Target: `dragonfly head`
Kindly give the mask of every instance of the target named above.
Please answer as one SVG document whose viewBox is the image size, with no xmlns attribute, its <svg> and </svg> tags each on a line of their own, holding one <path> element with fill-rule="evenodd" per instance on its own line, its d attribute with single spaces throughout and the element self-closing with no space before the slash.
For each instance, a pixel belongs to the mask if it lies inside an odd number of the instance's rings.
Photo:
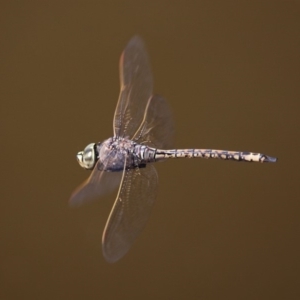
<svg viewBox="0 0 300 300">
<path fill-rule="evenodd" d="M 95 147 L 94 149 L 95 143 L 92 143 L 85 147 L 86 148 L 82 151 L 78 152 L 77 156 L 77 160 L 80 166 L 88 170 L 93 169 L 94 166 L 96 162 Z"/>
</svg>

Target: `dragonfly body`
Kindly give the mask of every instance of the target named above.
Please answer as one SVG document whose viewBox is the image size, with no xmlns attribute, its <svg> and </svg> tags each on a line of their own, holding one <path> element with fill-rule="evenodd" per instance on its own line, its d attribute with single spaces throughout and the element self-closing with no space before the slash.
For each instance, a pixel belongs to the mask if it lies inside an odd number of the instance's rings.
<svg viewBox="0 0 300 300">
<path fill-rule="evenodd" d="M 276 158 L 259 153 L 204 149 L 172 149 L 172 139 L 174 131 L 173 121 L 170 110 L 165 99 L 159 96 L 152 96 L 153 81 L 147 54 L 142 40 L 136 36 L 131 39 L 121 55 L 120 66 L 121 91 L 115 112 L 113 124 L 114 136 L 102 142 L 89 144 L 85 149 L 77 154 L 77 159 L 81 167 L 92 171 L 90 177 L 73 192 L 70 201 L 71 205 L 80 205 L 90 200 L 101 196 L 118 188 L 118 193 L 104 230 L 102 238 L 102 246 L 105 259 L 109 262 L 115 262 L 124 256 L 144 227 L 150 215 L 151 209 L 156 198 L 158 179 L 153 163 L 171 158 L 216 158 L 227 160 L 254 162 L 276 162 Z"/>
<path fill-rule="evenodd" d="M 126 138 L 112 137 L 104 141 L 94 144 L 90 144 L 86 150 L 87 154 L 94 150 L 94 155 L 95 159 L 94 164 L 88 167 L 84 165 L 81 165 L 87 169 L 92 169 L 99 160 L 98 171 L 115 172 L 123 171 L 125 164 L 127 170 L 137 168 L 146 167 L 147 164 L 165 160 L 169 158 L 215 158 L 225 160 L 229 160 L 251 162 L 275 162 L 276 158 L 271 157 L 264 154 L 248 152 L 243 152 L 222 150 L 202 149 L 175 149 L 169 150 L 159 149 L 140 144 Z M 84 151 L 79 153 L 79 157 L 84 157 Z M 107 160 L 111 160 L 109 164 L 105 164 Z"/>
</svg>

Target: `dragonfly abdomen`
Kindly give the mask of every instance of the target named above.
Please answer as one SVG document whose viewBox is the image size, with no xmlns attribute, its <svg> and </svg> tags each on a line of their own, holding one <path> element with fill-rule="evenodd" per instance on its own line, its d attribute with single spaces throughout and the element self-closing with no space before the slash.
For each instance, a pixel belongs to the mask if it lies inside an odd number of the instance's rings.
<svg viewBox="0 0 300 300">
<path fill-rule="evenodd" d="M 231 151 L 223 150 L 201 149 L 182 149 L 164 150 L 156 149 L 155 154 L 155 161 L 163 160 L 169 158 L 207 158 L 205 159 L 214 158 L 226 160 L 242 161 L 249 162 L 276 162 L 277 159 L 260 153 L 246 152 Z"/>
</svg>

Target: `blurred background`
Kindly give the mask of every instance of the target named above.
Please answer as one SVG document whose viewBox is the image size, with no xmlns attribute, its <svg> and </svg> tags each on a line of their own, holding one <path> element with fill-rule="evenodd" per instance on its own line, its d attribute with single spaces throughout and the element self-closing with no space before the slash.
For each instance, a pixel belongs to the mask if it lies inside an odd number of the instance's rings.
<svg viewBox="0 0 300 300">
<path fill-rule="evenodd" d="M 0 230 L 0 299 L 300 299 L 299 235 L 300 231 L 299 145 L 300 5 L 298 1 L 96 1 L 3 1 L 1 5 L 0 20 L 0 127 L 1 149 Z M 112 121 L 119 91 L 118 63 L 120 54 L 131 37 L 138 33 L 145 41 L 151 61 L 155 84 L 155 92 L 164 96 L 171 105 L 176 126 L 176 148 L 209 148 L 260 152 L 280 158 L 277 164 L 250 164 L 211 160 L 172 160 L 157 166 L 159 177 L 159 192 L 153 212 L 146 228 L 125 257 L 116 264 L 107 264 L 101 251 L 101 235 L 114 200 L 115 193 L 96 202 L 73 210 L 67 205 L 72 190 L 90 175 L 80 168 L 74 156 L 89 143 L 100 141 L 112 136 Z"/>
</svg>

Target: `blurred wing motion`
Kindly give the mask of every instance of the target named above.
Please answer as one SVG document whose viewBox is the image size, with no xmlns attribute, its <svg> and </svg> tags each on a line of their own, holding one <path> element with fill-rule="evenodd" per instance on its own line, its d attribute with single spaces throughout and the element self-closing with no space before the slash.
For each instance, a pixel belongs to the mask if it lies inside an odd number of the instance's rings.
<svg viewBox="0 0 300 300">
<path fill-rule="evenodd" d="M 89 178 L 85 181 L 79 186 L 77 188 L 72 194 L 69 202 L 71 206 L 79 206 L 86 203 L 96 199 L 116 189 L 120 184 L 122 176 L 122 172 L 110 172 L 100 171 L 105 168 L 102 163 L 98 160 Z M 109 164 L 113 158 L 108 155 L 105 164 Z"/>
<path fill-rule="evenodd" d="M 103 254 L 106 260 L 111 263 L 115 262 L 125 255 L 138 235 L 143 229 L 150 215 L 151 209 L 156 197 L 158 178 L 154 166 L 150 164 L 143 168 L 130 169 L 123 172 L 122 184 L 121 185 L 113 207 L 106 224 L 103 234 L 102 240 Z"/>
<path fill-rule="evenodd" d="M 141 144 L 145 143 L 148 146 L 158 148 L 172 148 L 174 139 L 174 125 L 172 116 L 171 111 L 165 99 L 161 96 L 155 95 L 150 98 L 147 102 L 142 122 L 139 128 L 135 134 L 133 140 Z"/>
<path fill-rule="evenodd" d="M 104 195 L 119 186 L 118 194 L 106 224 L 103 234 L 102 241 L 103 253 L 106 260 L 112 263 L 120 259 L 129 249 L 136 238 L 145 226 L 150 214 L 156 195 L 158 180 L 157 174 L 153 165 L 149 164 L 145 167 L 132 169 L 124 167 L 123 172 L 105 172 L 105 165 L 113 164 L 114 155 L 108 155 L 104 163 L 98 161 L 87 181 L 77 188 L 71 197 L 70 204 L 76 206 Z M 147 54 L 142 40 L 136 36 L 131 39 L 122 54 L 120 60 L 120 73 L 121 89 L 114 117 L 113 128 L 115 137 L 128 137 L 138 142 L 157 147 L 171 146 L 174 129 L 170 110 L 165 100 L 158 96 L 152 96 L 152 76 Z"/>
<path fill-rule="evenodd" d="M 138 36 L 134 36 L 129 42 L 123 52 L 120 59 L 120 82 L 121 88 L 113 122 L 114 136 L 121 137 L 125 137 L 125 135 L 131 138 L 139 127 L 143 119 L 145 109 L 148 101 L 152 94 L 153 84 L 152 75 L 148 59 L 147 53 L 145 49 L 143 41 Z"/>
</svg>

